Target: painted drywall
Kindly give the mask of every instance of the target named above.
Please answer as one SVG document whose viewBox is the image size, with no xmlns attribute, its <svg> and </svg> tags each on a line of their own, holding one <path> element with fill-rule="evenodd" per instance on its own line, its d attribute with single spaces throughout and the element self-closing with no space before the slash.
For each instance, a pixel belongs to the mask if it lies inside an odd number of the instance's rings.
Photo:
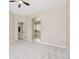
<svg viewBox="0 0 79 59">
<path fill-rule="evenodd" d="M 60 8 L 57 8 L 46 11 L 36 14 L 35 14 L 28 16 L 22 16 L 14 14 L 10 14 L 10 32 L 11 36 L 10 34 L 10 40 L 14 40 L 12 39 L 17 40 L 18 40 L 18 30 L 17 32 L 18 28 L 18 22 L 24 22 L 24 40 L 32 41 L 32 19 L 37 16 L 39 16 L 41 19 L 41 24 L 42 22 L 41 27 L 42 29 L 41 34 L 41 38 L 40 43 L 47 44 L 54 46 L 62 47 L 66 47 L 67 46 L 66 42 L 67 44 L 66 38 L 67 40 L 67 19 L 66 14 L 67 16 L 66 11 L 67 9 L 64 7 Z M 13 33 L 12 31 L 13 29 Z"/>
<path fill-rule="evenodd" d="M 67 3 L 67 8 L 66 6 L 67 12 L 66 16 L 67 14 L 67 39 L 66 41 L 67 45 L 66 43 L 67 47 L 67 52 L 70 56 L 70 0 L 68 0 Z"/>
<path fill-rule="evenodd" d="M 14 39 L 14 14 L 10 12 L 9 13 L 9 37 L 10 41 L 13 41 Z"/>
<path fill-rule="evenodd" d="M 28 36 L 27 37 L 29 41 L 32 41 L 32 19 L 37 16 L 39 16 L 41 19 L 41 24 L 42 22 L 41 26 L 42 24 L 41 28 L 42 26 L 41 37 L 41 41 L 39 42 L 46 43 L 52 45 L 64 47 L 66 47 L 66 36 L 67 38 L 66 34 L 67 30 L 66 29 L 66 24 L 67 26 L 66 21 L 67 21 L 66 16 L 66 8 L 64 7 L 60 8 L 57 8 L 42 12 L 42 13 L 35 14 L 30 16 L 28 16 L 28 22 L 27 26 L 28 26 L 27 32 Z"/>
</svg>

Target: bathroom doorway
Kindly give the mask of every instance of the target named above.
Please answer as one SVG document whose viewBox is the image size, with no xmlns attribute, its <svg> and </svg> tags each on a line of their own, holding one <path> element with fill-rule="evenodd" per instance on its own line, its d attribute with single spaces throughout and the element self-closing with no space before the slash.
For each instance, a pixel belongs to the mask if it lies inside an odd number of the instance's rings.
<svg viewBox="0 0 79 59">
<path fill-rule="evenodd" d="M 18 22 L 18 40 L 23 40 L 23 22 Z"/>
</svg>

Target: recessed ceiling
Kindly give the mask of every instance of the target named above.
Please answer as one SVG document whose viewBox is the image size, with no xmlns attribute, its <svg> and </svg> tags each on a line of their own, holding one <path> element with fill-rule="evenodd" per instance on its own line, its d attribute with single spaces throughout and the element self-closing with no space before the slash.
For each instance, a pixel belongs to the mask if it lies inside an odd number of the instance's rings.
<svg viewBox="0 0 79 59">
<path fill-rule="evenodd" d="M 26 16 L 36 13 L 40 12 L 53 8 L 57 8 L 66 6 L 66 0 L 23 0 L 30 3 L 30 6 L 24 5 L 23 2 L 21 8 L 18 8 L 18 3 L 17 2 L 11 3 L 9 3 L 9 10 L 14 13 L 17 14 L 22 15 L 26 15 Z"/>
</svg>

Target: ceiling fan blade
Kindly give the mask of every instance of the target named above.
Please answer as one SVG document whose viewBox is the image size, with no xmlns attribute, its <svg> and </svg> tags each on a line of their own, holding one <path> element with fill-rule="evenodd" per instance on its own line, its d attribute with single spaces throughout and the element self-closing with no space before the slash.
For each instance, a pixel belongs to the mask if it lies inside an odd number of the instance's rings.
<svg viewBox="0 0 79 59">
<path fill-rule="evenodd" d="M 21 6 L 21 4 L 19 4 L 18 7 L 19 9 Z"/>
<path fill-rule="evenodd" d="M 22 1 L 25 5 L 29 6 L 29 3 L 26 2 L 22 0 Z"/>
<path fill-rule="evenodd" d="M 11 2 L 17 2 L 15 1 L 8 1 Z"/>
</svg>

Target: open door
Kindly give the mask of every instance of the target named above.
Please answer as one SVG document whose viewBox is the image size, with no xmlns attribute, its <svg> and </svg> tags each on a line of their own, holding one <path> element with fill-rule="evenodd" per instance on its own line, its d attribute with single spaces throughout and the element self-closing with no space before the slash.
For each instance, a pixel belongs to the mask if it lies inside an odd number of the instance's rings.
<svg viewBox="0 0 79 59">
<path fill-rule="evenodd" d="M 18 40 L 23 40 L 23 22 L 18 22 Z"/>
</svg>

